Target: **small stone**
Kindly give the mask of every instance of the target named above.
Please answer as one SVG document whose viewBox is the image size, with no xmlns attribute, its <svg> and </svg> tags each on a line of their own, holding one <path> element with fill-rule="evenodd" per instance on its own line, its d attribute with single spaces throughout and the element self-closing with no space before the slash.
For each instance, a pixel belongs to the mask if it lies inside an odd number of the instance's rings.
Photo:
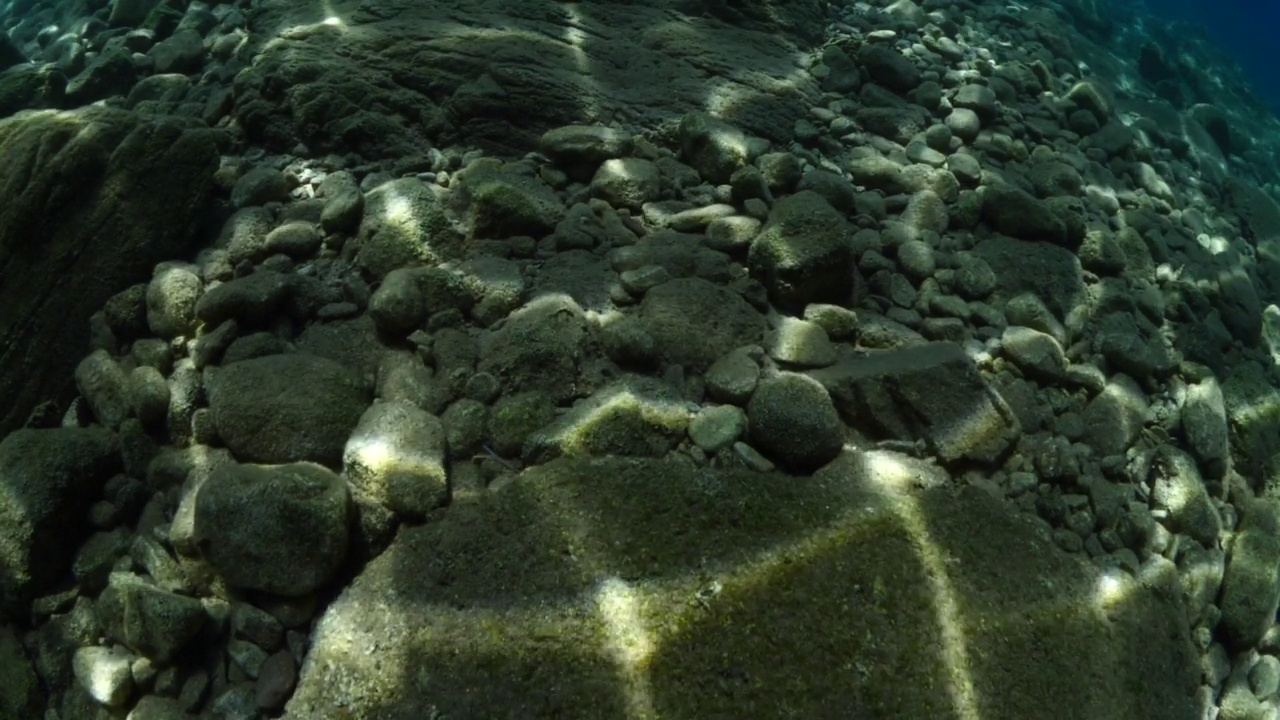
<svg viewBox="0 0 1280 720">
<path fill-rule="evenodd" d="M 281 709 L 293 693 L 297 679 L 297 670 L 293 657 L 286 649 L 269 656 L 262 665 L 255 688 L 255 702 L 260 709 L 270 711 Z"/>
</svg>

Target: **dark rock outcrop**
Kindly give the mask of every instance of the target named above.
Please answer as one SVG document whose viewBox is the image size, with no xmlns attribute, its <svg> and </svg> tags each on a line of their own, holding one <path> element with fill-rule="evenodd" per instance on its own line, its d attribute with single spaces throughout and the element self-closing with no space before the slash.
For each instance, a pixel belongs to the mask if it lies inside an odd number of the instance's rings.
<svg viewBox="0 0 1280 720">
<path fill-rule="evenodd" d="M 25 617 L 30 600 L 49 589 L 67 573 L 78 546 L 89 533 L 81 519 L 109 476 L 119 469 L 118 444 L 109 432 L 99 429 L 21 430 L 0 442 L 0 619 Z"/>
<path fill-rule="evenodd" d="M 89 319 L 113 295 L 148 278 L 157 262 L 187 255 L 196 241 L 195 226 L 203 212 L 219 157 L 214 131 L 170 119 L 145 118 L 119 110 L 96 108 L 74 112 L 26 112 L 0 122 L 0 192 L 7 200 L 0 208 L 0 364 L 0 436 L 22 425 L 36 405 L 47 399 L 65 399 L 73 392 L 73 368 L 88 353 Z"/>
</svg>

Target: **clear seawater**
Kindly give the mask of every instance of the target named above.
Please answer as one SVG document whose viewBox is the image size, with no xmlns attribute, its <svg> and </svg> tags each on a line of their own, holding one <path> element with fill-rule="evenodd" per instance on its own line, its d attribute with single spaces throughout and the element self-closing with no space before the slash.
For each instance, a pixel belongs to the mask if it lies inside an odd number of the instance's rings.
<svg viewBox="0 0 1280 720">
<path fill-rule="evenodd" d="M 1179 20 L 1202 26 L 1224 51 L 1238 62 L 1261 99 L 1275 111 L 1280 111 L 1280 0 L 1144 0 L 1138 0 L 1152 14 L 1158 17 Z"/>
</svg>

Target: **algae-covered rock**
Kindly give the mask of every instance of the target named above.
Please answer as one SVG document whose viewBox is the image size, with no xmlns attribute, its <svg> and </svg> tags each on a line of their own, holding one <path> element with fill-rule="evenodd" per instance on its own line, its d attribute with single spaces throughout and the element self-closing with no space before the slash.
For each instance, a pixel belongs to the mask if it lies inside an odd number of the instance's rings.
<svg viewBox="0 0 1280 720">
<path fill-rule="evenodd" d="M 340 462 L 344 443 L 367 406 L 368 398 L 357 377 L 337 362 L 305 353 L 294 353 L 266 356 L 228 364 L 210 375 L 207 388 L 210 409 L 219 435 L 239 460 L 268 463 L 283 463 L 306 460 L 335 465 Z"/>
<path fill-rule="evenodd" d="M 943 463 L 963 459 L 991 463 L 1004 455 L 1019 436 L 1022 427 L 1013 411 L 996 390 L 990 386 L 961 347 L 955 343 L 939 342 L 843 358 L 832 366 L 805 373 L 826 387 L 842 420 L 873 438 L 909 442 L 923 440 Z"/>
<path fill-rule="evenodd" d="M 548 426 L 530 436 L 523 449 L 523 457 L 527 460 L 543 460 L 562 455 L 572 457 L 603 456 L 661 456 L 670 451 L 683 436 L 690 420 L 689 413 L 680 397 L 668 384 L 642 376 L 624 376 L 579 402 Z"/>
<path fill-rule="evenodd" d="M 401 515 L 418 518 L 448 501 L 449 493 L 446 466 L 446 435 L 439 418 L 407 402 L 387 401 L 375 403 L 364 413 L 344 447 L 343 464 L 346 477 L 353 490 Z"/>
<path fill-rule="evenodd" d="M 147 280 L 159 262 L 185 256 L 202 236 L 194 230 L 202 219 L 219 156 L 214 130 L 171 117 L 149 117 L 100 106 L 71 112 L 24 112 L 0 121 L 0 192 L 6 199 L 0 211 L 0 361 L 0 436 L 21 425 L 36 405 L 53 397 L 67 401 L 73 392 L 72 371 L 89 350 L 88 318 L 121 289 Z"/>
<path fill-rule="evenodd" d="M 817 380 L 794 373 L 783 373 L 761 381 L 748 405 L 748 428 L 752 441 L 766 456 L 793 470 L 805 471 L 817 468 L 836 457 L 840 452 L 844 436 L 844 426 L 828 392 Z"/>
<path fill-rule="evenodd" d="M 0 628 L 0 677 L 5 678 L 5 692 L 0 693 L 0 720 L 23 720 L 34 717 L 39 717 L 44 703 L 43 692 L 34 670 L 16 636 L 7 628 Z"/>
<path fill-rule="evenodd" d="M 445 211 L 446 191 L 438 186 L 410 177 L 387 182 L 366 195 L 358 237 L 356 262 L 373 276 L 380 277 L 399 267 L 420 264 L 432 264 L 461 254 L 458 245 L 460 239 Z"/>
<path fill-rule="evenodd" d="M 426 716 L 622 718 L 843 717 L 885 720 L 974 717 L 996 720 L 1057 720 L 1061 718 L 1191 720 L 1202 717 L 1194 697 L 1200 674 L 1170 563 L 1157 560 L 1136 579 L 1099 569 L 1056 548 L 1046 528 L 978 490 L 952 491 L 936 468 L 892 452 L 844 453 L 812 478 L 705 468 L 666 459 L 562 459 L 526 471 L 500 490 L 454 506 L 436 522 L 406 528 L 322 616 L 285 718 Z"/>
<path fill-rule="evenodd" d="M 89 527 L 84 521 L 91 503 L 107 479 L 120 468 L 119 442 L 110 432 L 100 429 L 22 429 L 11 434 L 0 443 L 0 616 L 24 617 L 28 601 L 49 589 L 68 572 L 79 543 L 89 535 Z"/>
<path fill-rule="evenodd" d="M 749 263 L 752 275 L 764 283 L 773 302 L 788 305 L 802 305 L 814 302 L 845 303 L 850 299 L 857 273 L 851 236 L 853 231 L 845 217 L 820 195 L 811 191 L 802 191 L 779 201 L 771 213 L 769 220 L 751 245 Z"/>
<path fill-rule="evenodd" d="M 225 465 L 214 471 L 202 485 L 195 500 L 193 537 L 204 557 L 231 587 L 296 598 L 314 592 L 330 579 L 345 558 L 349 542 L 350 491 L 344 478 L 314 463 L 293 463 L 285 465 Z"/>
<path fill-rule="evenodd" d="M 1245 506 L 1240 527 L 1231 546 L 1223 584 L 1220 606 L 1222 613 L 1221 628 L 1232 648 L 1242 649 L 1256 646 L 1273 622 L 1280 603 L 1280 505 L 1274 501 L 1258 499 Z"/>
</svg>

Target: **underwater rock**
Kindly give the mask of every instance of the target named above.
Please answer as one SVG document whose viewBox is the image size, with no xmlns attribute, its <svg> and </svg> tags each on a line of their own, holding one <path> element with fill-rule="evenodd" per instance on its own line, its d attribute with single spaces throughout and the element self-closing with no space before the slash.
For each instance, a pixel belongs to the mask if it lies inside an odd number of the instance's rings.
<svg viewBox="0 0 1280 720">
<path fill-rule="evenodd" d="M 194 508 L 194 539 L 203 556 L 230 587 L 288 597 L 302 597 L 317 590 L 329 581 L 345 558 L 349 540 L 349 514 L 351 499 L 347 481 L 332 471 L 310 462 L 279 465 L 224 465 L 213 471 L 198 491 Z"/>
<path fill-rule="evenodd" d="M 35 406 L 50 396 L 66 399 L 72 388 L 72 369 L 89 352 L 82 323 L 120 289 L 147 280 L 160 261 L 188 255 L 198 238 L 192 229 L 202 217 L 218 155 L 214 132 L 171 118 L 144 117 L 120 110 L 93 108 L 72 113 L 36 112 L 0 120 L 0 191 L 7 200 L 0 209 L 0 254 L 7 258 L 0 270 L 6 280 L 0 285 L 0 398 L 0 437 L 22 424 Z M 16 251 L 38 236 L 42 251 L 36 254 Z M 77 193 L 62 192 L 67 177 L 76 177 Z M 57 318 L 59 322 L 37 322 L 38 318 Z"/>
<path fill-rule="evenodd" d="M 91 503 L 107 480 L 120 467 L 119 444 L 113 433 L 100 429 L 27 429 L 16 431 L 0 442 L 0 617 L 25 617 L 25 610 L 31 599 L 49 589 L 67 573 L 78 546 L 90 533 L 83 520 Z"/>
</svg>

